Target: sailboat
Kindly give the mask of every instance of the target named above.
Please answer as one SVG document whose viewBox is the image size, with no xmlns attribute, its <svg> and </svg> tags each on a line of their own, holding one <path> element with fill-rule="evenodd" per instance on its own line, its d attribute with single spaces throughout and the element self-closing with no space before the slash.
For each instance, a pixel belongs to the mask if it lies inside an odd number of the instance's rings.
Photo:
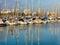
<svg viewBox="0 0 60 45">
<path fill-rule="evenodd" d="M 33 11 L 33 0 L 32 1 L 32 10 L 29 12 L 31 13 L 28 13 L 27 19 L 28 17 L 27 22 L 29 24 L 33 24 L 34 22 L 32 19 L 32 14 L 31 15 L 30 17 L 29 14 L 34 12 Z M 30 8 L 30 2 L 29 4 L 29 10 Z"/>
<path fill-rule="evenodd" d="M 12 13 L 16 12 L 14 17 L 14 13 L 13 16 L 11 16 L 10 15 L 9 20 L 6 21 L 7 25 L 16 25 L 17 24 L 16 20 L 17 20 L 17 1 L 19 0 L 16 0 L 16 7 L 15 8 L 16 10 Z"/>
<path fill-rule="evenodd" d="M 25 17 L 20 17 L 17 22 L 20 26 L 21 25 L 27 24 L 27 23 L 24 18 Z M 28 0 L 25 0 L 25 4 L 26 6 L 26 1 Z M 17 3 L 17 5 L 18 5 L 18 4 Z M 26 9 L 26 8 L 25 7 L 25 9 Z"/>
</svg>

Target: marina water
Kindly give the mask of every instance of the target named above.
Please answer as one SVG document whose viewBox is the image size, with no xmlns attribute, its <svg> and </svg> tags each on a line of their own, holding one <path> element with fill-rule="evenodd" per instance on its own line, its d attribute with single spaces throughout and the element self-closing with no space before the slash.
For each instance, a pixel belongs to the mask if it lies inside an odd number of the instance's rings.
<svg viewBox="0 0 60 45">
<path fill-rule="evenodd" d="M 60 45 L 60 23 L 51 23 L 53 24 L 49 23 L 51 24 L 33 24 L 23 25 L 9 26 L 4 27 L 0 27 L 0 45 Z"/>
</svg>

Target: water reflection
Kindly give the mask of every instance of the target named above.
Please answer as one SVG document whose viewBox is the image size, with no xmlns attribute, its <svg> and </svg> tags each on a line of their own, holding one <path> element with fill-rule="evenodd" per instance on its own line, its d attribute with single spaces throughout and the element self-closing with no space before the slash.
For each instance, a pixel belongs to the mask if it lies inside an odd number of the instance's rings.
<svg viewBox="0 0 60 45">
<path fill-rule="evenodd" d="M 15 27 L 16 26 L 8 26 L 8 29 L 7 29 L 9 33 L 13 36 L 14 35 Z"/>
<path fill-rule="evenodd" d="M 10 26 L 4 27 L 0 27 L 0 42 L 4 42 L 5 44 L 6 45 L 46 45 L 44 44 L 49 45 L 50 45 L 54 44 L 55 45 L 59 45 L 60 43 L 59 44 L 60 40 L 60 35 L 59 37 L 60 33 L 60 26 L 59 28 L 60 24 L 60 23 L 56 23 L 52 24 L 38 24 L 28 25 L 24 25 Z M 52 44 L 50 44 L 50 43 L 51 43 Z"/>
<path fill-rule="evenodd" d="M 58 24 L 55 23 L 54 24 L 50 24 L 49 26 L 49 30 L 50 30 L 52 35 L 58 35 L 60 31 L 59 28 L 60 30 L 59 26 L 60 24 L 56 23 Z"/>
<path fill-rule="evenodd" d="M 6 42 L 7 38 L 7 34 L 8 32 L 6 28 L 7 27 L 0 27 L 0 31 L 1 29 L 0 34 L 0 42 Z"/>
</svg>

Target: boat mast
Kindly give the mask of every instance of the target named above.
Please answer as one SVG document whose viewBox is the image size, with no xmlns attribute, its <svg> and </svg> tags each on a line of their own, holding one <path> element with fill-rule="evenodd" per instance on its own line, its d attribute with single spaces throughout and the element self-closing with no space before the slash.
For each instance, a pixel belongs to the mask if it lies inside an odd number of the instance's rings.
<svg viewBox="0 0 60 45">
<path fill-rule="evenodd" d="M 32 13 L 33 11 L 33 0 L 32 1 Z"/>
<path fill-rule="evenodd" d="M 38 0 L 38 8 L 40 8 L 40 0 Z"/>
<path fill-rule="evenodd" d="M 4 9 L 6 9 L 7 4 L 6 6 L 6 0 L 5 1 Z"/>
<path fill-rule="evenodd" d="M 25 9 L 27 9 L 27 0 L 25 0 Z"/>
<path fill-rule="evenodd" d="M 17 17 L 18 13 L 18 0 L 16 0 L 16 5 L 15 9 L 16 13 L 15 14 Z"/>
<path fill-rule="evenodd" d="M 30 1 L 29 3 L 29 10 L 30 8 Z"/>
<path fill-rule="evenodd" d="M 38 0 L 38 15 L 39 17 L 43 15 L 40 15 L 41 11 L 40 6 L 40 0 Z"/>
<path fill-rule="evenodd" d="M 58 17 L 58 8 L 56 9 L 57 11 L 57 16 L 55 17 Z"/>
</svg>

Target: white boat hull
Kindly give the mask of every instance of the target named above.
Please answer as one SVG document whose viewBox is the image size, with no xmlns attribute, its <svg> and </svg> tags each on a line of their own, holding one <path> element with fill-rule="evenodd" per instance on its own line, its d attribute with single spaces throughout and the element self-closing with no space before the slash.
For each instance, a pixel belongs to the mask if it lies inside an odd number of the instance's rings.
<svg viewBox="0 0 60 45">
<path fill-rule="evenodd" d="M 27 24 L 27 22 L 18 21 L 18 24 Z"/>
<path fill-rule="evenodd" d="M 15 24 L 17 23 L 13 22 L 6 21 L 7 25 L 17 25 Z"/>
</svg>

